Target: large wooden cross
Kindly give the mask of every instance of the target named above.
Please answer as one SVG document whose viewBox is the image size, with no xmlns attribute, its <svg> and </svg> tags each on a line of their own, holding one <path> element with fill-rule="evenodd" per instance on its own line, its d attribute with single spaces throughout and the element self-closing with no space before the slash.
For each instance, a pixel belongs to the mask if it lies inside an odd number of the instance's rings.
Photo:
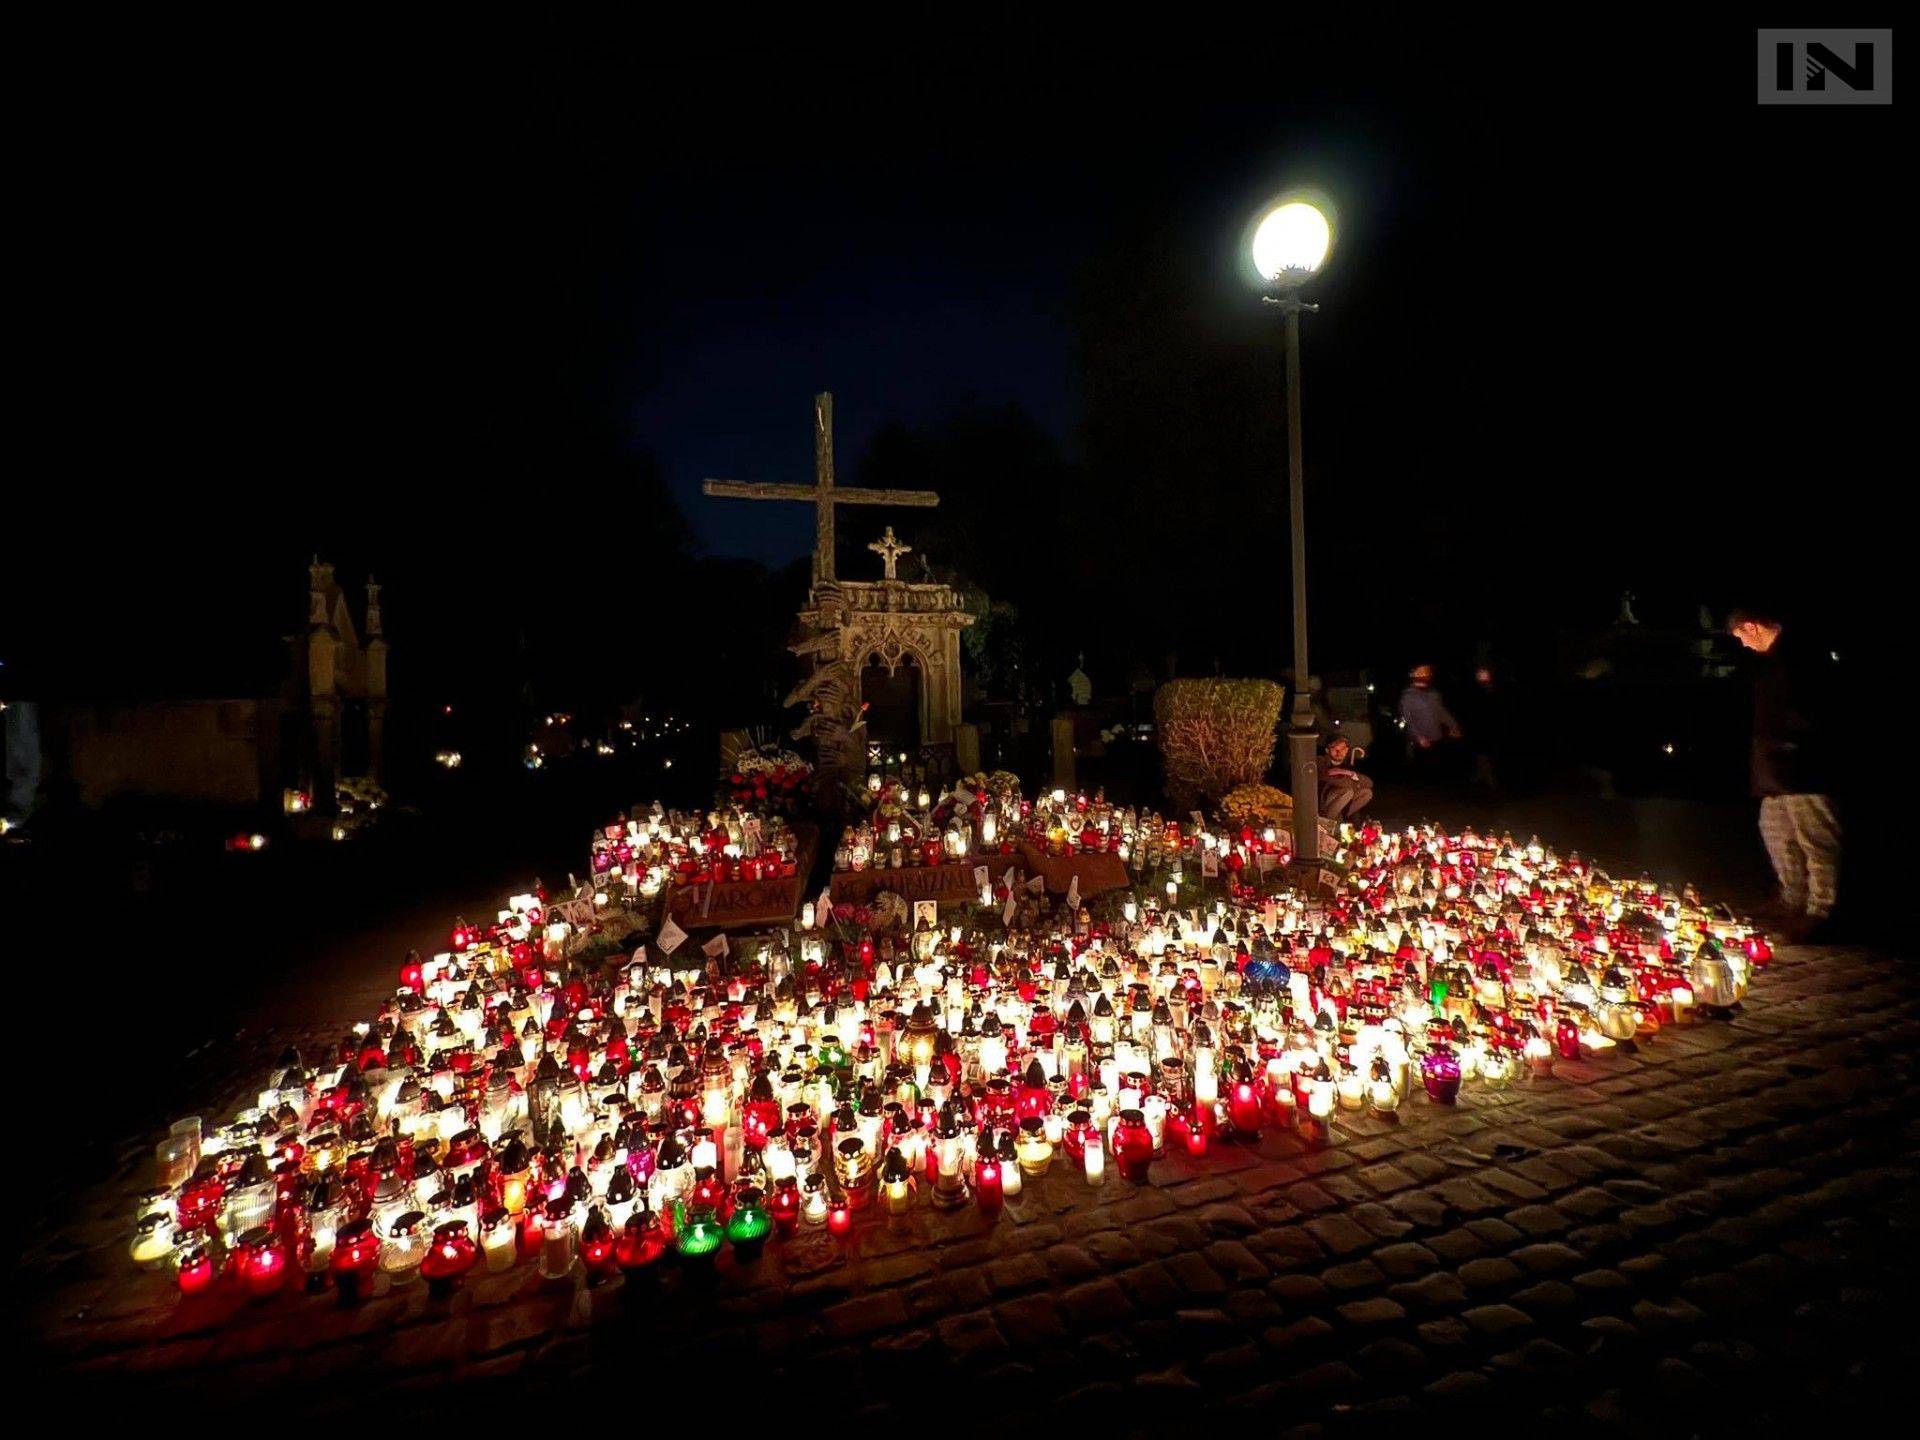
<svg viewBox="0 0 1920 1440">
<path fill-rule="evenodd" d="M 815 444 L 816 484 L 812 487 L 794 484 L 746 482 L 706 478 L 702 491 L 711 496 L 757 500 L 812 501 L 816 507 L 816 539 L 813 570 L 814 583 L 835 579 L 834 540 L 834 507 L 838 504 L 884 505 L 921 508 L 937 506 L 940 497 L 934 492 L 835 486 L 834 478 L 831 392 L 815 396 Z"/>
</svg>

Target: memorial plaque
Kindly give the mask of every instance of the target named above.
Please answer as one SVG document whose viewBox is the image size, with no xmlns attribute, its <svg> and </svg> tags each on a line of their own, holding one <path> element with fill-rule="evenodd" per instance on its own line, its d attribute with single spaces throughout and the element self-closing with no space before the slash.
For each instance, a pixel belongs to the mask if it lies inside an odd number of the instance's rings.
<svg viewBox="0 0 1920 1440">
<path fill-rule="evenodd" d="M 1047 855 L 1031 844 L 1023 843 L 1018 847 L 1027 869 L 1044 880 L 1049 893 L 1065 895 L 1077 880 L 1077 897 L 1085 897 L 1115 888 L 1124 888 L 1131 883 L 1126 867 L 1117 854 L 1108 852 L 1086 853 L 1058 856 Z"/>
<path fill-rule="evenodd" d="M 974 879 L 975 868 L 970 861 L 952 864 L 840 872 L 832 876 L 832 894 L 835 904 L 867 905 L 880 891 L 891 891 L 910 902 L 923 901 L 951 904 L 978 902 L 979 888 Z"/>
<path fill-rule="evenodd" d="M 790 923 L 798 912 L 803 889 L 808 885 L 818 835 L 814 827 L 795 825 L 798 848 L 794 875 L 783 877 L 670 884 L 666 893 L 666 915 L 685 929 L 726 929 L 749 928 Z"/>
</svg>

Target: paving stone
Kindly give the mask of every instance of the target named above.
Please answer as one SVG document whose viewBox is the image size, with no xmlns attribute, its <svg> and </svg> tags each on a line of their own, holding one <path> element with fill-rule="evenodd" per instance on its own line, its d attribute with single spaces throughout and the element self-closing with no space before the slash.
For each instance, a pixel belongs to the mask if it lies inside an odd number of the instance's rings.
<svg viewBox="0 0 1920 1440">
<path fill-rule="evenodd" d="M 1384 1296 L 1375 1296 L 1364 1299 L 1346 1302 L 1337 1307 L 1336 1312 L 1347 1324 L 1361 1328 L 1377 1328 L 1403 1320 L 1407 1313 L 1402 1305 Z"/>
<path fill-rule="evenodd" d="M 1314 1306 L 1324 1302 L 1329 1293 L 1325 1283 L 1317 1276 L 1295 1273 L 1277 1275 L 1268 1285 L 1268 1293 L 1284 1304 L 1290 1306 Z"/>
<path fill-rule="evenodd" d="M 1429 1311 L 1451 1308 L 1462 1304 L 1468 1299 L 1468 1292 L 1458 1277 L 1450 1272 L 1434 1272 L 1416 1280 L 1391 1286 L 1387 1293 L 1393 1298 L 1416 1309 Z"/>
<path fill-rule="evenodd" d="M 1354 1174 L 1357 1181 L 1377 1194 L 1389 1195 L 1419 1183 L 1404 1170 L 1392 1164 L 1381 1164 L 1360 1169 Z"/>
<path fill-rule="evenodd" d="M 1364 1385 L 1362 1378 L 1349 1364 L 1339 1360 L 1326 1360 L 1301 1371 L 1285 1384 L 1287 1391 L 1297 1395 L 1315 1397 L 1323 1402 L 1358 1393 Z"/>
<path fill-rule="evenodd" d="M 1014 1346 L 1024 1348 L 1048 1341 L 1065 1338 L 1066 1333 L 1052 1296 L 1041 1294 L 1005 1301 L 994 1307 L 993 1315 L 1001 1331 Z"/>
<path fill-rule="evenodd" d="M 1469 1308 L 1461 1313 L 1460 1319 L 1479 1334 L 1488 1337 L 1502 1337 L 1515 1331 L 1532 1327 L 1534 1322 L 1526 1313 L 1509 1304 L 1496 1303 Z"/>
<path fill-rule="evenodd" d="M 1406 1340 L 1390 1336 L 1371 1341 L 1356 1352 L 1355 1361 L 1362 1374 L 1390 1383 L 1410 1383 L 1429 1373 L 1434 1365 L 1420 1348 Z"/>
<path fill-rule="evenodd" d="M 1262 1234 L 1256 1242 L 1261 1253 L 1275 1266 L 1317 1263 L 1327 1255 L 1326 1249 L 1305 1226 L 1289 1226 Z"/>
<path fill-rule="evenodd" d="M 1477 1403 L 1484 1398 L 1492 1386 L 1491 1379 L 1479 1371 L 1459 1370 L 1450 1373 L 1424 1387 L 1424 1394 L 1436 1401 L 1449 1404 Z"/>
<path fill-rule="evenodd" d="M 1378 1239 L 1397 1240 L 1414 1229 L 1412 1223 L 1397 1216 L 1381 1204 L 1361 1203 L 1350 1207 L 1347 1213 L 1356 1222 Z"/>
<path fill-rule="evenodd" d="M 1535 1337 L 1516 1349 L 1495 1356 L 1491 1362 L 1496 1368 L 1543 1376 L 1559 1376 L 1579 1366 L 1579 1358 L 1564 1346 L 1545 1338 Z"/>
<path fill-rule="evenodd" d="M 843 1338 L 893 1326 L 905 1325 L 908 1320 L 908 1309 L 904 1295 L 895 1289 L 855 1297 L 831 1306 L 821 1313 L 822 1322 L 829 1334 Z"/>
<path fill-rule="evenodd" d="M 1582 1263 L 1581 1254 L 1565 1244 L 1549 1242 L 1524 1246 L 1510 1253 L 1508 1258 L 1530 1272 L 1541 1273 L 1567 1269 Z"/>
<path fill-rule="evenodd" d="M 1161 1262 L 1178 1287 L 1188 1295 L 1218 1294 L 1227 1289 L 1226 1283 L 1204 1256 L 1188 1252 L 1172 1256 Z"/>
<path fill-rule="evenodd" d="M 1548 1192 L 1544 1187 L 1508 1170 L 1483 1169 L 1474 1178 L 1488 1189 L 1512 1200 L 1527 1201 L 1537 1201 L 1546 1198 Z"/>
<path fill-rule="evenodd" d="M 1474 1334 L 1463 1321 L 1456 1317 L 1446 1317 L 1420 1323 L 1417 1327 L 1417 1334 L 1421 1344 L 1431 1351 L 1442 1351 L 1458 1349 L 1468 1344 Z"/>
<path fill-rule="evenodd" d="M 1116 1278 L 1138 1306 L 1147 1309 L 1169 1308 L 1182 1300 L 1187 1293 L 1161 1261 L 1121 1271 Z"/>
<path fill-rule="evenodd" d="M 1371 1247 L 1375 1239 L 1362 1227 L 1345 1215 L 1322 1215 L 1308 1221 L 1306 1228 L 1332 1254 L 1343 1256 Z"/>
<path fill-rule="evenodd" d="M 1321 1279 L 1328 1289 L 1336 1293 L 1342 1293 L 1377 1288 L 1386 1282 L 1386 1274 L 1369 1259 L 1333 1266 L 1321 1272 Z"/>
<path fill-rule="evenodd" d="M 1088 1331 L 1108 1328 L 1123 1321 L 1132 1313 L 1133 1305 L 1120 1285 L 1110 1278 L 1103 1278 L 1068 1288 L 1059 1294 L 1058 1303 L 1061 1316 L 1069 1327 L 1078 1331 Z"/>
<path fill-rule="evenodd" d="M 1486 1241 L 1466 1228 L 1462 1227 L 1428 1239 L 1425 1243 L 1446 1263 L 1459 1263 L 1485 1253 L 1488 1247 Z"/>
<path fill-rule="evenodd" d="M 1085 1250 L 1103 1266 L 1112 1269 L 1132 1264 L 1139 1256 L 1137 1244 L 1130 1234 L 1118 1230 L 1099 1232 L 1087 1235 L 1083 1242 Z"/>
<path fill-rule="evenodd" d="M 1262 1341 L 1270 1350 L 1283 1355 L 1309 1351 L 1328 1342 L 1335 1333 L 1333 1327 L 1325 1320 L 1318 1316 L 1308 1315 L 1294 1321 L 1270 1327 L 1262 1332 Z"/>
<path fill-rule="evenodd" d="M 1006 1351 L 1007 1343 L 990 1312 L 975 1311 L 944 1319 L 937 1324 L 936 1331 L 942 1344 L 959 1362 L 976 1364 Z"/>
<path fill-rule="evenodd" d="M 1083 1279 L 1101 1274 L 1104 1267 L 1085 1249 L 1073 1244 L 1062 1244 L 1041 1252 L 1051 1280 L 1057 1282 Z"/>
<path fill-rule="evenodd" d="M 1497 1217 L 1483 1217 L 1467 1222 L 1466 1228 L 1492 1247 L 1505 1247 L 1519 1243 L 1525 1238 L 1521 1232 L 1505 1220 Z"/>
<path fill-rule="evenodd" d="M 1707 1318 L 1702 1310 L 1683 1299 L 1677 1298 L 1664 1303 L 1648 1300 L 1636 1301 L 1630 1308 L 1629 1315 L 1644 1334 L 1661 1335 L 1697 1325 Z"/>
<path fill-rule="evenodd" d="M 1468 1290 L 1479 1291 L 1499 1290 L 1512 1285 L 1522 1279 L 1524 1272 L 1510 1260 L 1498 1257 L 1484 1257 L 1468 1261 L 1459 1266 L 1456 1273 Z"/>
<path fill-rule="evenodd" d="M 1224 1296 L 1223 1303 L 1237 1325 L 1251 1329 L 1280 1319 L 1285 1312 L 1277 1300 L 1264 1290 L 1237 1289 Z"/>
<path fill-rule="evenodd" d="M 1371 1261 L 1388 1275 L 1399 1278 L 1426 1273 L 1439 1267 L 1439 1257 L 1425 1246 L 1415 1243 L 1402 1243 L 1383 1246 L 1372 1253 Z"/>
<path fill-rule="evenodd" d="M 1578 1304 L 1580 1296 L 1569 1284 L 1553 1280 L 1543 1280 L 1517 1291 L 1510 1297 L 1513 1303 L 1536 1317 L 1567 1312 Z"/>
</svg>

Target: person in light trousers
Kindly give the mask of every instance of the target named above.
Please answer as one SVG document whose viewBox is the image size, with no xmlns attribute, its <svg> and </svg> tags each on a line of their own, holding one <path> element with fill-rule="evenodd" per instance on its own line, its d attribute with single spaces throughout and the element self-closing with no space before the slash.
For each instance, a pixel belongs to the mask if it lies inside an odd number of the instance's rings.
<svg viewBox="0 0 1920 1440">
<path fill-rule="evenodd" d="M 1754 716 L 1751 765 L 1753 790 L 1760 798 L 1759 829 L 1779 886 L 1774 915 L 1779 931 L 1789 941 L 1812 944 L 1831 937 L 1831 918 L 1837 899 L 1842 853 L 1842 822 L 1831 791 L 1833 777 L 1832 736 L 1827 712 L 1833 687 L 1832 657 L 1774 614 L 1758 610 L 1735 610 L 1728 618 L 1728 633 L 1759 658 L 1754 679 Z"/>
</svg>

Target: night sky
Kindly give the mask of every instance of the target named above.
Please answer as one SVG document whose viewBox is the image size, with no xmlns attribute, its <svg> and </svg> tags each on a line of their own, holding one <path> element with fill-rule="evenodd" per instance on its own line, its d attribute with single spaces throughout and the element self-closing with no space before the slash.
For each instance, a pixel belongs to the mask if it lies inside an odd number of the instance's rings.
<svg viewBox="0 0 1920 1440">
<path fill-rule="evenodd" d="M 83 86 L 61 139 L 31 161 L 28 411 L 49 439 L 13 478 L 0 655 L 45 690 L 131 690 L 235 673 L 302 617 L 303 560 L 318 548 L 352 581 L 378 571 L 409 683 L 449 689 L 639 603 L 685 622 L 706 612 L 717 573 L 683 557 L 790 563 L 811 544 L 811 510 L 701 498 L 700 478 L 809 479 L 809 396 L 835 391 L 842 483 L 876 479 L 875 438 L 941 440 L 961 416 L 1000 416 L 1068 480 L 958 498 L 934 518 L 841 512 L 849 545 L 922 518 L 1006 536 L 1043 575 L 1061 548 L 1099 548 L 1060 569 L 1072 606 L 959 541 L 934 556 L 1049 622 L 1059 656 L 1094 643 L 1115 666 L 1156 621 L 1121 599 L 1129 573 L 1213 606 L 1186 616 L 1185 668 L 1280 666 L 1285 540 L 1278 328 L 1244 274 L 1243 230 L 1270 194 L 1307 182 L 1337 207 L 1337 247 L 1304 334 L 1315 643 L 1334 665 L 1404 660 L 1410 649 L 1604 624 L 1627 587 L 1661 621 L 1763 595 L 1882 626 L 1871 577 L 1893 557 L 1890 334 L 1899 321 L 1891 111 L 1756 107 L 1751 28 L 1685 29 L 1246 36 L 1196 53 L 925 54 L 819 70 L 757 54 L 499 78 L 453 66 Z"/>
</svg>

